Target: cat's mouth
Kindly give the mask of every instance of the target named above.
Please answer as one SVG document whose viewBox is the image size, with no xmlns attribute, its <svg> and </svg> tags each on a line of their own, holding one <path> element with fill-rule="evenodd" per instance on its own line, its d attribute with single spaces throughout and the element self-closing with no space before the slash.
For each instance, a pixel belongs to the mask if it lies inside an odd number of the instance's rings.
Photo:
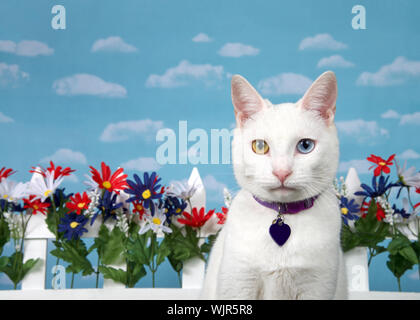
<svg viewBox="0 0 420 320">
<path fill-rule="evenodd" d="M 275 188 L 270 188 L 270 190 L 274 192 L 275 191 L 290 192 L 298 190 L 295 188 L 289 187 L 282 185 L 281 186 L 273 187 Z"/>
</svg>

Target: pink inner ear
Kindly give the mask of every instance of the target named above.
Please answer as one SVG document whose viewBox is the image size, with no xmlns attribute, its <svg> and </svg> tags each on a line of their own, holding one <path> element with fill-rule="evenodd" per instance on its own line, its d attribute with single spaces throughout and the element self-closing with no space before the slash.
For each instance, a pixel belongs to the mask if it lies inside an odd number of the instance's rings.
<svg viewBox="0 0 420 320">
<path fill-rule="evenodd" d="M 235 116 L 237 120 L 238 125 L 242 126 L 246 120 L 250 118 L 254 114 L 262 110 L 264 106 L 264 102 L 256 90 L 243 78 L 241 76 L 235 75 L 232 79 L 232 100 L 234 107 Z"/>
<path fill-rule="evenodd" d="M 337 95 L 337 86 L 336 79 L 334 73 L 330 72 L 326 72 L 317 79 L 308 90 L 305 94 L 302 100 L 302 106 L 304 109 L 311 110 L 318 112 L 328 123 L 332 122 L 334 118 L 336 106 L 335 106 Z"/>
</svg>

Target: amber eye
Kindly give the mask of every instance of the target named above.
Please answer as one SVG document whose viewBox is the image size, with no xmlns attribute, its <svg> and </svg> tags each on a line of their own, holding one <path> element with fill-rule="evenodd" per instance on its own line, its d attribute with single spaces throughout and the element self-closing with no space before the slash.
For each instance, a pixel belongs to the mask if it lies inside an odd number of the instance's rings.
<svg viewBox="0 0 420 320">
<path fill-rule="evenodd" d="M 257 139 L 252 142 L 252 150 L 257 154 L 265 154 L 269 151 L 269 147 L 267 143 L 263 140 L 261 139 Z"/>
</svg>

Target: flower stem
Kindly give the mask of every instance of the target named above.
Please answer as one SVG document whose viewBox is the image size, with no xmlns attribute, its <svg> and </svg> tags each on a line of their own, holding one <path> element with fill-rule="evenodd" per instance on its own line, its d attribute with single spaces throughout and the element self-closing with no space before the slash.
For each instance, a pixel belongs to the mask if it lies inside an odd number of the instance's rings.
<svg viewBox="0 0 420 320">
<path fill-rule="evenodd" d="M 97 265 L 96 278 L 96 286 L 94 287 L 98 288 L 99 280 L 99 276 L 100 272 L 99 271 L 100 260 L 99 251 L 98 253 Z"/>
<path fill-rule="evenodd" d="M 74 280 L 75 274 L 73 271 L 72 275 L 71 284 L 71 289 L 73 289 L 74 284 Z"/>
<path fill-rule="evenodd" d="M 180 287 L 182 288 L 182 281 L 181 272 L 179 271 L 177 272 L 178 276 L 178 279 Z"/>
</svg>

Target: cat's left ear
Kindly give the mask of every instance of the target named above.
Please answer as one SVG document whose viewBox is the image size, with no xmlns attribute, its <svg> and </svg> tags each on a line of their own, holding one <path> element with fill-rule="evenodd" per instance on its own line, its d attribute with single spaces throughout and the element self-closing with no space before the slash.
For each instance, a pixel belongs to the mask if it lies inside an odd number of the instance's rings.
<svg viewBox="0 0 420 320">
<path fill-rule="evenodd" d="M 332 71 L 327 71 L 320 76 L 315 80 L 311 86 L 307 91 L 301 100 L 301 107 L 307 110 L 311 110 L 317 112 L 325 121 L 327 125 L 331 125 L 333 123 L 336 109 L 337 89 L 337 83 L 335 75 Z"/>
<path fill-rule="evenodd" d="M 231 92 L 232 100 L 234 107 L 235 116 L 239 127 L 242 127 L 244 123 L 256 113 L 260 111 L 265 108 L 265 104 L 262 98 L 250 83 L 246 79 L 239 75 L 233 75 L 231 82 Z"/>
</svg>

